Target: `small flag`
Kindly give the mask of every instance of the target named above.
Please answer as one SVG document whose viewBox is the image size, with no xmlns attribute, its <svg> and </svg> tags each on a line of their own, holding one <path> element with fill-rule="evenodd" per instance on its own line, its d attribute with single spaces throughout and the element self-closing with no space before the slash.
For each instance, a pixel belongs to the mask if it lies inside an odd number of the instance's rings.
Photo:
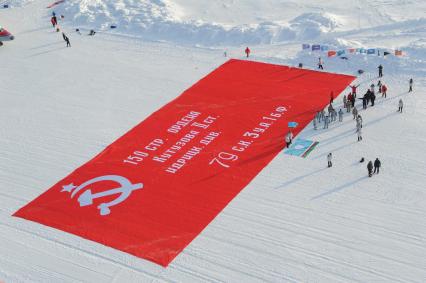
<svg viewBox="0 0 426 283">
<path fill-rule="evenodd" d="M 310 44 L 302 44 L 302 48 L 303 50 L 310 49 Z"/>
<path fill-rule="evenodd" d="M 312 51 L 317 51 L 321 50 L 321 46 L 319 45 L 312 45 Z"/>
<path fill-rule="evenodd" d="M 376 49 L 368 49 L 367 52 L 367 54 L 376 54 Z"/>
<path fill-rule="evenodd" d="M 402 55 L 402 50 L 395 50 L 395 56 L 402 56 L 403 54 Z"/>
<path fill-rule="evenodd" d="M 329 56 L 327 57 L 331 57 L 336 55 L 336 51 L 328 51 L 327 55 Z"/>
<path fill-rule="evenodd" d="M 296 128 L 298 125 L 298 123 L 296 122 L 288 122 L 288 127 L 291 128 Z"/>
</svg>

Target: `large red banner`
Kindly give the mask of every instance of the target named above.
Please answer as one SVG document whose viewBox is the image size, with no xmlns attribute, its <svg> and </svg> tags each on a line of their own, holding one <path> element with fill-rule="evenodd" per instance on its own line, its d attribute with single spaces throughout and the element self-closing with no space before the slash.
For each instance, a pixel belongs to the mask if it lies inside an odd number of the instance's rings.
<svg viewBox="0 0 426 283">
<path fill-rule="evenodd" d="M 338 95 L 355 77 L 247 61 L 230 60 L 198 82 L 176 99 L 159 110 L 110 145 L 102 152 L 13 215 L 44 224 L 123 251 L 165 266 L 169 264 L 284 147 L 284 136 L 288 129 L 288 122 L 297 122 L 300 126 L 293 131 L 295 135 L 310 122 L 317 111 L 329 103 L 331 90 Z"/>
</svg>

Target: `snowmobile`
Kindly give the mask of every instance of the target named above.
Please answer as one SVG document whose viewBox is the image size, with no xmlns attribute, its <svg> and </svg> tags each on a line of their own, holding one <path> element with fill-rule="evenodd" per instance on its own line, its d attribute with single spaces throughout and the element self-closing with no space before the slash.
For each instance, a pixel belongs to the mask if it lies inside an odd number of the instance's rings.
<svg viewBox="0 0 426 283">
<path fill-rule="evenodd" d="M 14 40 L 14 36 L 9 32 L 0 26 L 0 46 L 4 45 L 3 44 L 3 41 L 9 41 Z"/>
</svg>

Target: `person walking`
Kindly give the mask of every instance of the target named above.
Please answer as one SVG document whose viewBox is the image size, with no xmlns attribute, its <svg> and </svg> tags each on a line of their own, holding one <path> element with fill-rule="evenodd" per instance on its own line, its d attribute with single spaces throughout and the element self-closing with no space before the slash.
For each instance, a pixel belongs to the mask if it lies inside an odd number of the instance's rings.
<svg viewBox="0 0 426 283">
<path fill-rule="evenodd" d="M 288 149 L 291 144 L 293 139 L 293 134 L 290 130 L 286 135 L 285 138 L 286 146 Z"/>
<path fill-rule="evenodd" d="M 414 79 L 410 78 L 409 83 L 409 91 L 407 92 L 412 92 L 413 90 L 413 80 Z"/>
<path fill-rule="evenodd" d="M 400 99 L 398 105 L 399 109 L 398 107 L 398 112 L 401 112 L 402 114 L 403 107 L 403 103 L 402 99 Z"/>
<path fill-rule="evenodd" d="M 380 64 L 378 67 L 379 73 L 379 77 L 383 77 L 383 66 Z"/>
<path fill-rule="evenodd" d="M 379 170 L 381 166 L 381 162 L 377 157 L 374 163 L 374 172 L 372 173 L 376 174 L 376 171 L 378 175 L 379 174 Z"/>
<path fill-rule="evenodd" d="M 372 177 L 373 165 L 372 161 L 370 160 L 367 165 L 368 172 L 368 176 L 371 177 Z"/>
<path fill-rule="evenodd" d="M 339 122 L 343 122 L 343 110 L 340 108 L 338 113 L 339 117 Z"/>
<path fill-rule="evenodd" d="M 382 92 L 382 88 L 380 87 L 382 87 L 382 83 L 380 79 L 377 84 L 378 89 L 378 93 L 381 93 Z"/>
<path fill-rule="evenodd" d="M 69 39 L 65 34 L 66 33 L 62 33 L 63 38 L 66 43 L 67 48 L 68 47 L 72 47 L 71 46 Z"/>
<path fill-rule="evenodd" d="M 321 58 L 322 57 L 319 57 L 318 62 L 318 69 L 324 70 L 323 69 L 323 62 Z"/>
<path fill-rule="evenodd" d="M 247 58 L 248 58 L 251 52 L 252 51 L 248 48 L 250 47 L 246 47 L 245 52 Z"/>
<path fill-rule="evenodd" d="M 332 167 L 332 153 L 330 153 L 327 155 L 328 167 L 328 168 Z"/>
<path fill-rule="evenodd" d="M 382 96 L 382 97 L 386 98 L 387 94 L 387 87 L 384 83 L 381 88 Z"/>
</svg>

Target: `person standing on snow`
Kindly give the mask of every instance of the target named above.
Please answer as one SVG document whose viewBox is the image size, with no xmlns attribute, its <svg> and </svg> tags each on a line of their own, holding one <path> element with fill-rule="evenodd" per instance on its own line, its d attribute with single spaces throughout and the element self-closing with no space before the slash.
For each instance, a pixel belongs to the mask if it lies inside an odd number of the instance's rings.
<svg viewBox="0 0 426 283">
<path fill-rule="evenodd" d="M 367 165 L 368 172 L 368 176 L 371 177 L 372 177 L 373 164 L 371 160 L 370 160 Z"/>
<path fill-rule="evenodd" d="M 247 59 L 249 56 L 251 51 L 250 51 L 249 47 L 246 47 L 245 52 Z"/>
<path fill-rule="evenodd" d="M 286 134 L 285 139 L 285 140 L 287 148 L 289 148 L 290 144 L 291 145 L 293 138 L 293 133 L 290 131 Z"/>
<path fill-rule="evenodd" d="M 370 98 L 371 102 L 371 106 L 374 106 L 374 104 L 376 97 L 374 93 L 371 93 L 371 97 Z"/>
<path fill-rule="evenodd" d="M 377 157 L 374 163 L 374 172 L 373 172 L 375 175 L 376 171 L 378 175 L 379 173 L 379 168 L 381 167 L 381 163 L 379 159 Z"/>
<path fill-rule="evenodd" d="M 402 114 L 403 107 L 403 103 L 402 99 L 400 99 L 398 105 L 399 109 L 398 107 L 398 112 L 401 112 Z"/>
<path fill-rule="evenodd" d="M 362 129 L 362 123 L 363 121 L 361 115 L 358 114 L 356 120 L 357 126 L 359 124 Z"/>
<path fill-rule="evenodd" d="M 357 132 L 357 138 L 358 142 L 361 141 L 362 141 L 362 131 L 361 127 L 357 125 L 356 134 Z"/>
<path fill-rule="evenodd" d="M 340 108 L 338 113 L 339 117 L 339 122 L 343 122 L 343 112 L 341 108 Z"/>
<path fill-rule="evenodd" d="M 363 109 L 366 109 L 367 108 L 368 100 L 370 95 L 370 91 L 368 90 L 364 95 L 362 99 L 363 107 Z"/>
<path fill-rule="evenodd" d="M 357 117 L 358 113 L 358 111 L 356 107 L 355 106 L 352 111 L 354 121 Z"/>
<path fill-rule="evenodd" d="M 375 91 L 375 86 L 373 82 L 370 86 L 370 90 L 374 95 Z"/>
<path fill-rule="evenodd" d="M 383 66 L 380 64 L 378 67 L 379 73 L 379 77 L 382 77 L 383 75 Z"/>
<path fill-rule="evenodd" d="M 382 85 L 382 84 L 380 80 L 379 80 L 377 84 L 378 89 L 378 93 L 381 93 L 382 91 L 382 87 L 381 89 Z"/>
<path fill-rule="evenodd" d="M 384 83 L 381 88 L 382 96 L 382 97 L 386 98 L 387 94 L 387 87 Z"/>
<path fill-rule="evenodd" d="M 318 69 L 324 70 L 323 69 L 323 62 L 321 58 L 322 57 L 319 57 L 318 62 Z"/>
<path fill-rule="evenodd" d="M 57 20 L 56 16 L 52 16 L 51 21 L 53 27 L 55 28 L 57 24 Z"/>
<path fill-rule="evenodd" d="M 409 91 L 407 92 L 412 92 L 413 90 L 413 80 L 414 79 L 410 78 L 409 83 Z"/>
<path fill-rule="evenodd" d="M 337 120 L 337 113 L 335 109 L 333 109 L 331 113 L 331 121 L 333 122 Z"/>
<path fill-rule="evenodd" d="M 357 86 L 358 88 L 360 84 L 356 85 L 352 85 L 350 86 L 352 91 L 352 95 L 355 95 L 356 97 Z"/>
<path fill-rule="evenodd" d="M 346 107 L 347 101 L 347 97 L 345 94 L 343 97 L 343 107 L 346 108 L 347 106 Z"/>
<path fill-rule="evenodd" d="M 330 122 L 329 117 L 327 114 L 324 118 L 324 125 L 323 129 L 328 129 L 329 123 Z"/>
<path fill-rule="evenodd" d="M 317 119 L 315 118 L 314 117 L 313 122 L 314 130 L 317 130 Z"/>
<path fill-rule="evenodd" d="M 353 97 L 351 93 L 348 95 L 348 99 L 346 107 L 347 108 L 347 112 L 350 113 L 352 104 L 352 99 Z"/>
<path fill-rule="evenodd" d="M 332 167 L 332 153 L 330 153 L 327 155 L 328 167 L 328 168 Z"/>
</svg>

